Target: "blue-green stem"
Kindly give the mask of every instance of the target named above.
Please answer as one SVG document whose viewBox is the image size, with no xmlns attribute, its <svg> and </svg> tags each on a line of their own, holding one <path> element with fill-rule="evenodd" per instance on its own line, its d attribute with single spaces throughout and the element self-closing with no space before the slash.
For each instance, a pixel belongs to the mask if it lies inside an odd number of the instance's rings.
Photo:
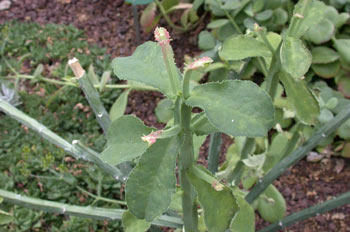
<svg viewBox="0 0 350 232">
<path fill-rule="evenodd" d="M 222 143 L 221 137 L 222 133 L 220 132 L 216 132 L 218 133 L 212 133 L 210 136 L 210 140 L 208 156 L 208 170 L 213 173 L 217 172 L 219 163 L 219 160 L 221 148 L 221 141 Z"/>
<path fill-rule="evenodd" d="M 180 181 L 181 187 L 183 191 L 182 200 L 183 216 L 185 231 L 188 232 L 194 232 L 198 231 L 198 214 L 196 202 L 196 193 L 194 188 L 191 184 L 187 175 L 187 170 L 193 166 L 194 162 L 194 154 L 193 139 L 191 129 L 190 130 L 191 114 L 192 108 L 184 103 L 182 103 L 181 108 L 181 124 L 183 131 L 183 144 L 180 150 L 179 158 L 180 168 Z"/>
<path fill-rule="evenodd" d="M 117 209 L 113 209 L 85 206 L 85 207 L 44 200 L 25 196 L 4 190 L 0 189 L 0 195 L 5 201 L 13 204 L 22 206 L 51 213 L 72 215 L 73 216 L 77 216 L 85 218 L 89 218 L 97 220 L 121 220 L 123 213 L 127 210 Z M 151 222 L 154 225 L 167 227 L 178 228 L 182 228 L 182 222 L 180 218 L 173 217 L 162 215 L 157 219 Z"/>
<path fill-rule="evenodd" d="M 294 15 L 292 16 L 292 20 L 289 28 L 287 34 L 287 36 L 291 37 L 295 37 L 299 29 L 302 22 L 303 18 L 304 17 L 309 6 L 311 2 L 311 0 L 304 0 L 301 9 L 301 15 Z"/>
</svg>

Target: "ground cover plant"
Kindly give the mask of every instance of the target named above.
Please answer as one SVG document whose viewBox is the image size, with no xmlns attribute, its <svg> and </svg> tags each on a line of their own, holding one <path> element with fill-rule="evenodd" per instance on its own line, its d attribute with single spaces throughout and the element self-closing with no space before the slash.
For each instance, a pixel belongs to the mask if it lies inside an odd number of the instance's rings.
<svg viewBox="0 0 350 232">
<path fill-rule="evenodd" d="M 118 181 L 123 181 L 124 174 L 120 173 L 120 169 L 113 168 L 114 165 L 122 163 L 127 160 L 136 158 L 138 163 L 130 175 L 125 189 L 139 189 L 139 183 L 143 183 L 142 178 L 149 177 L 149 183 L 154 183 L 151 181 L 155 179 L 153 172 L 142 172 L 149 167 L 150 161 L 152 164 L 163 157 L 155 157 L 153 149 L 165 144 L 160 142 L 175 140 L 178 135 L 188 138 L 194 136 L 193 154 L 188 157 L 196 157 L 198 147 L 203 139 L 202 134 L 223 132 L 233 135 L 244 135 L 249 137 L 256 136 L 249 130 L 240 130 L 232 132 L 230 127 L 225 120 L 229 122 L 234 123 L 237 119 L 230 119 L 225 118 L 225 109 L 221 113 L 219 119 L 215 118 L 211 112 L 212 107 L 219 107 L 213 104 L 209 101 L 216 101 L 215 97 L 208 97 L 200 91 L 201 87 L 204 88 L 210 87 L 215 90 L 214 86 L 224 86 L 228 83 L 241 83 L 243 82 L 230 80 L 220 83 L 212 83 L 205 85 L 199 85 L 192 80 L 197 80 L 200 75 L 197 71 L 202 71 L 209 67 L 211 59 L 206 58 L 189 63 L 183 75 L 179 74 L 173 63 L 172 51 L 166 33 L 162 28 L 157 34 L 159 38 L 165 38 L 160 46 L 155 48 L 155 44 L 149 43 L 140 46 L 132 57 L 116 59 L 113 66 L 118 77 L 133 81 L 140 81 L 159 89 L 169 98 L 163 101 L 163 107 L 159 107 L 157 111 L 158 117 L 169 123 L 163 131 L 154 131 L 154 129 L 145 127 L 131 116 L 123 116 L 119 113 L 111 118 L 112 123 L 108 120 L 106 111 L 102 108 L 96 97 L 96 93 L 93 88 L 89 88 L 89 84 L 92 80 L 88 79 L 90 75 L 81 76 L 81 72 L 76 72 L 79 79 L 66 82 L 69 83 L 79 83 L 82 87 L 90 102 L 95 113 L 97 119 L 107 135 L 108 145 L 101 155 L 102 161 L 105 161 L 109 164 L 105 164 L 98 159 L 93 151 L 89 150 L 76 140 L 72 144 L 82 150 L 78 151 L 72 148 L 66 143 L 46 131 L 42 135 L 50 139 L 53 136 L 58 144 L 66 148 L 66 151 L 76 152 L 75 155 L 79 157 L 94 160 L 102 169 L 106 170 Z M 244 229 L 254 230 L 254 215 L 252 207 L 257 208 L 262 217 L 268 221 L 277 222 L 270 227 L 265 229 L 267 231 L 272 231 L 306 217 L 311 216 L 345 203 L 349 200 L 348 193 L 330 202 L 327 202 L 298 214 L 282 219 L 285 209 L 285 202 L 278 192 L 270 183 L 289 166 L 301 158 L 321 141 L 328 137 L 327 135 L 332 134 L 341 123 L 343 121 L 349 118 L 349 113 L 346 111 L 341 111 L 341 108 L 346 108 L 347 100 L 328 89 L 321 83 L 317 83 L 317 88 L 323 91 L 322 98 L 326 104 L 320 106 L 325 107 L 330 110 L 334 109 L 334 113 L 338 114 L 334 119 L 323 122 L 324 126 L 318 124 L 319 130 L 301 147 L 285 159 L 283 156 L 287 156 L 293 149 L 298 139 L 299 135 L 296 131 L 309 126 L 304 124 L 315 124 L 316 120 L 308 119 L 313 122 L 306 122 L 304 117 L 309 115 L 303 113 L 303 108 L 301 111 L 290 106 L 289 113 L 294 111 L 294 116 L 299 124 L 292 134 L 285 132 L 275 135 L 275 149 L 280 150 L 281 139 L 278 141 L 277 136 L 282 137 L 283 142 L 289 144 L 282 148 L 283 153 L 275 155 L 272 149 L 268 144 L 267 140 L 259 138 L 255 139 L 247 139 L 236 137 L 235 143 L 231 149 L 231 154 L 227 162 L 220 170 L 215 177 L 200 167 L 195 165 L 188 168 L 182 168 L 181 155 L 179 157 L 180 176 L 184 174 L 188 176 L 198 195 L 198 199 L 201 206 L 199 212 L 200 216 L 199 225 L 199 230 L 204 230 L 215 231 L 220 230 L 229 224 L 230 229 L 241 231 L 241 223 L 245 225 Z M 127 229 L 135 231 L 134 226 L 140 226 L 142 231 L 150 226 L 149 222 L 154 216 L 154 212 L 158 213 L 164 209 L 164 201 L 159 204 L 151 204 L 147 211 L 143 207 L 139 207 L 138 203 L 144 203 L 144 193 L 150 198 L 155 197 L 154 202 L 157 202 L 158 195 L 154 196 L 153 187 L 150 191 L 146 191 L 141 193 L 137 191 L 127 191 L 127 200 L 130 212 L 120 211 L 115 211 L 111 214 L 107 214 L 104 210 L 98 212 L 104 216 L 101 218 L 110 218 L 114 215 L 114 219 L 121 219 L 121 213 L 124 213 L 124 224 Z M 5 200 L 15 201 L 45 210 L 49 210 L 66 214 L 77 214 L 81 216 L 88 216 L 97 218 L 96 214 L 93 214 L 90 210 L 73 208 L 68 205 L 63 205 L 46 202 L 50 207 L 41 207 L 43 201 L 31 201 L 32 199 L 11 194 L 6 192 Z M 170 209 L 166 213 L 175 217 L 161 217 L 169 224 L 162 224 L 158 221 L 153 221 L 154 224 L 172 226 L 176 227 L 182 225 L 176 216 L 178 214 L 183 215 L 188 214 L 189 210 L 195 211 L 193 207 L 186 211 L 185 206 L 182 210 L 180 201 L 181 197 L 186 197 L 186 186 L 182 186 L 182 190 L 180 189 L 175 193 L 170 204 Z M 158 81 L 150 80 L 147 78 L 140 80 L 138 75 L 134 75 L 141 71 L 143 75 L 148 76 L 147 71 L 158 59 L 157 68 L 162 61 L 162 56 L 165 60 L 163 70 L 169 70 L 169 77 L 178 75 L 180 81 L 182 75 L 182 85 L 180 88 L 176 87 L 176 80 L 163 78 L 171 82 Z M 220 200 L 223 193 L 227 197 L 225 200 L 233 202 L 232 206 L 237 205 L 235 209 L 238 213 L 227 212 L 225 207 L 230 204 L 225 205 L 220 212 L 227 213 L 219 218 L 223 223 L 213 223 L 213 218 L 218 221 L 213 212 L 217 213 L 217 205 L 214 207 L 208 203 L 208 196 L 206 196 L 211 194 L 214 198 L 219 196 Z M 182 112 L 186 112 L 186 108 L 189 108 L 188 104 L 202 108 L 203 112 L 192 115 L 191 136 L 188 135 L 189 131 L 183 123 L 183 116 Z M 276 105 L 277 100 L 283 103 L 293 104 L 293 97 L 301 93 L 315 106 L 315 100 L 311 99 L 316 99 L 307 88 L 300 88 L 309 91 L 299 92 L 293 95 L 288 95 L 287 99 L 278 94 L 273 103 Z M 212 152 L 209 158 L 209 170 L 215 174 L 218 167 L 217 158 L 217 152 Z M 262 30 L 257 26 L 255 32 L 257 33 L 241 37 L 243 45 L 248 41 L 254 44 L 251 39 L 256 39 Z M 134 119 L 134 130 L 139 131 L 139 134 L 130 133 L 126 139 L 121 137 L 121 133 L 125 134 L 125 131 L 131 131 L 127 124 Z M 4 109 L 9 109 L 22 119 L 24 123 L 30 123 L 27 125 L 36 125 L 25 120 L 26 118 L 18 112 L 4 103 Z M 191 226 L 196 228 L 196 216 L 193 216 L 191 221 L 191 217 L 184 217 L 190 221 L 187 221 L 187 228 Z M 270 72 L 284 72 L 288 62 L 286 62 L 282 65 L 273 66 L 280 70 Z M 154 187 L 161 189 L 156 193 L 164 191 L 162 184 L 170 183 L 164 180 L 159 187 L 157 180 L 155 181 Z M 267 97 L 266 93 L 250 82 L 244 82 L 254 87 L 259 89 L 258 93 L 262 93 L 261 100 L 263 100 L 263 96 Z M 319 121 L 319 111 L 316 106 L 311 116 Z M 142 50 L 148 51 L 145 63 L 138 61 L 142 60 Z M 220 100 L 226 103 L 233 104 L 232 102 L 240 100 L 238 97 L 231 101 L 221 97 Z M 188 151 L 192 152 L 190 148 L 191 144 L 190 138 L 185 140 L 190 144 L 182 145 Z M 245 70 L 246 59 L 238 69 L 239 73 Z M 281 87 L 277 85 L 271 84 L 272 88 L 276 88 L 276 93 L 281 93 Z M 188 103 L 181 106 L 180 110 L 178 105 L 176 98 Z M 244 190 L 236 189 L 241 180 L 242 178 Z M 252 199 L 263 192 L 250 207 L 247 202 L 252 203 Z M 136 63 L 139 64 L 137 70 L 128 68 Z M 271 121 L 269 126 L 265 126 L 264 135 L 272 125 Z M 249 56 L 255 57 L 254 52 L 247 50 Z M 300 86 L 306 85 L 304 81 L 297 78 L 297 81 L 301 82 Z M 166 193 L 162 200 L 172 198 Z M 260 56 L 266 61 L 267 52 Z M 108 132 L 109 122 L 111 124 L 110 128 L 113 128 L 113 132 Z M 285 87 L 290 83 L 281 79 Z M 189 96 L 183 95 L 191 88 Z M 172 172 L 168 172 L 169 176 L 174 177 L 172 168 Z M 337 104 L 339 102 L 345 103 L 345 107 Z M 250 91 L 243 91 L 247 96 L 249 96 Z M 202 102 L 195 98 L 206 98 Z M 128 147 L 129 149 L 114 149 L 114 147 L 121 148 Z M 130 144 L 132 144 L 134 150 L 130 151 Z M 40 132 L 41 125 L 36 124 L 39 128 L 38 132 Z M 197 95 L 191 96 L 195 92 L 197 88 Z M 83 151 L 87 153 L 82 155 L 79 151 Z M 203 196 L 202 192 L 206 192 L 209 194 Z M 280 159 L 284 159 L 281 163 L 277 164 Z M 240 220 L 243 218 L 248 220 L 241 222 Z M 75 60 L 71 65 L 78 64 Z M 255 153 L 260 155 L 248 156 Z M 197 189 L 204 189 L 208 191 L 201 191 Z M 135 199 L 142 199 L 136 203 Z M 183 184 L 185 179 L 180 178 Z M 287 43 L 288 38 L 282 42 Z M 171 162 L 175 163 L 173 156 Z M 196 102 L 191 104 L 191 99 Z M 225 124 L 224 128 L 219 123 Z M 196 131 L 196 126 L 201 128 Z M 219 106 L 225 106 L 225 104 L 219 104 Z M 254 112 L 248 116 L 254 116 Z M 174 215 L 174 209 L 178 213 Z M 162 168 L 167 166 L 158 165 Z M 144 220 L 136 219 L 135 216 Z M 149 58 L 150 54 L 155 55 Z M 224 52 L 224 48 L 219 52 Z M 289 50 L 293 55 L 293 50 Z M 177 92 L 172 90 L 177 88 Z M 280 128 L 275 128 L 281 132 Z M 132 184 L 127 184 L 133 180 Z M 255 188 L 251 188 L 255 183 Z M 306 4 L 305 9 L 309 8 Z M 264 33 L 259 35 L 263 37 Z M 156 52 L 150 52 L 156 49 Z M 238 132 L 242 134 L 233 134 Z M 174 186 L 174 180 L 171 185 Z M 176 190 L 170 187 L 168 189 Z M 125 94 L 124 97 L 119 99 L 125 99 Z M 176 111 L 181 113 L 180 116 Z M 226 53 L 231 54 L 232 51 Z M 162 76 L 161 72 L 158 76 Z M 285 76 L 285 80 L 289 80 Z M 292 83 L 289 87 L 293 87 Z M 246 201 L 242 198 L 246 197 Z M 81 212 L 85 210 L 85 214 Z M 186 85 L 187 81 L 190 84 Z M 235 115 L 230 113 L 230 116 Z M 178 125 L 175 121 L 178 120 Z M 269 187 L 264 191 L 267 186 Z M 141 154 L 141 158 L 138 158 Z M 171 153 L 171 148 L 169 154 Z"/>
</svg>

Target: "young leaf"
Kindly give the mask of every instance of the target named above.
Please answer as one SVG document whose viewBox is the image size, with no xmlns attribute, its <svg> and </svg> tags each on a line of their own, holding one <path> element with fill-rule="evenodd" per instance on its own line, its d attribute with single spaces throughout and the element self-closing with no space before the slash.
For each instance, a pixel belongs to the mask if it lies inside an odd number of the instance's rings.
<svg viewBox="0 0 350 232">
<path fill-rule="evenodd" d="M 313 125 L 315 124 L 320 113 L 319 105 L 315 97 L 307 86 L 304 80 L 296 80 L 287 73 L 282 71 L 279 76 L 285 88 L 287 94 L 288 100 L 291 104 L 293 108 L 296 112 L 296 114 L 299 120 L 308 125 Z"/>
<path fill-rule="evenodd" d="M 335 62 L 324 64 L 313 64 L 311 67 L 314 72 L 319 76 L 325 78 L 330 78 L 335 77 L 338 73 L 340 69 L 340 63 L 339 61 L 335 61 Z"/>
<path fill-rule="evenodd" d="M 334 46 L 338 52 L 341 58 L 345 63 L 350 64 L 350 39 L 340 39 L 332 41 L 334 42 Z"/>
<path fill-rule="evenodd" d="M 214 48 L 215 46 L 215 39 L 211 33 L 207 31 L 203 31 L 199 34 L 198 39 L 198 45 L 200 49 L 205 50 L 209 50 Z"/>
<path fill-rule="evenodd" d="M 156 4 L 153 2 L 152 2 L 145 8 L 140 18 L 140 23 L 144 31 L 146 31 L 150 28 L 154 26 L 155 16 L 157 8 Z"/>
<path fill-rule="evenodd" d="M 177 135 L 170 138 L 157 140 L 157 142 L 150 146 L 148 150 L 142 155 L 137 165 L 131 173 L 126 184 L 126 199 L 130 212 L 138 218 L 141 219 L 145 219 L 149 222 L 153 221 L 156 217 L 160 216 L 169 206 L 173 195 L 175 191 L 176 180 L 175 175 L 175 168 L 176 158 L 181 142 Z"/>
<path fill-rule="evenodd" d="M 300 39 L 298 39 L 291 37 L 285 37 L 282 45 L 280 54 L 281 60 L 282 68 L 294 78 L 297 79 L 303 76 L 309 69 L 312 61 L 312 57 L 310 52 L 309 51 L 304 45 Z"/>
<path fill-rule="evenodd" d="M 198 195 L 198 199 L 204 211 L 204 217 L 205 223 L 209 231 L 221 232 L 225 232 L 230 227 L 230 223 L 239 209 L 236 200 L 231 191 L 228 187 L 225 187 L 220 191 L 215 190 L 213 186 L 207 182 L 188 171 L 188 176 Z M 209 175 L 212 175 L 204 169 L 201 169 Z"/>
<path fill-rule="evenodd" d="M 127 105 L 128 95 L 130 91 L 130 88 L 119 95 L 115 102 L 112 106 L 110 110 L 110 117 L 112 122 L 117 119 L 123 115 L 124 115 L 125 110 Z"/>
<path fill-rule="evenodd" d="M 119 164 L 123 162 L 131 160 L 141 155 L 145 152 L 149 145 L 141 139 L 143 136 L 148 134 L 152 132 L 152 128 L 145 126 L 141 120 L 133 116 L 123 116 L 112 122 L 112 123 L 107 133 L 107 147 L 101 154 L 101 159 L 110 164 L 113 165 Z"/>
<path fill-rule="evenodd" d="M 239 207 L 239 210 L 236 215 L 233 219 L 230 225 L 230 228 L 231 232 L 243 232 L 241 231 L 248 232 L 254 232 L 255 230 L 255 214 L 254 209 L 243 197 L 238 195 L 239 194 L 234 194 L 235 197 Z"/>
<path fill-rule="evenodd" d="M 172 100 L 168 99 L 163 99 L 158 103 L 156 108 L 155 109 L 155 113 L 158 121 L 161 122 L 166 123 L 173 118 L 174 110 L 174 104 Z"/>
<path fill-rule="evenodd" d="M 299 26 L 298 30 L 295 35 L 295 38 L 299 38 L 305 34 L 310 27 L 319 23 L 323 18 L 325 9 L 325 5 L 323 2 L 317 1 L 312 1 L 306 11 L 305 15 L 302 15 L 303 18 L 297 20 L 301 20 L 300 26 Z M 297 15 L 297 14 L 301 15 L 303 6 L 305 4 L 304 1 L 299 1 L 295 6 L 293 13 L 293 15 Z"/>
<path fill-rule="evenodd" d="M 268 131 L 274 124 L 274 108 L 271 100 L 267 93 L 252 82 L 248 81 L 243 81 L 235 80 L 233 81 L 227 81 L 219 83 L 211 83 L 195 87 L 192 92 L 190 97 L 186 100 L 186 104 L 195 107 L 199 107 L 204 110 L 210 122 L 216 127 L 223 132 L 233 136 L 245 136 L 250 137 L 265 136 Z"/>
<path fill-rule="evenodd" d="M 212 29 L 218 28 L 223 26 L 227 24 L 228 22 L 229 24 L 229 20 L 227 19 L 217 19 L 219 20 L 215 20 L 211 22 L 207 25 L 207 28 Z"/>
<path fill-rule="evenodd" d="M 148 230 L 151 225 L 152 224 L 142 219 L 138 219 L 132 214 L 128 211 L 125 211 L 123 214 L 122 218 L 122 222 L 124 229 L 125 227 L 125 232 L 144 232 Z"/>
<path fill-rule="evenodd" d="M 137 47 L 135 51 L 132 56 L 115 58 L 112 63 L 112 65 L 114 72 L 120 79 L 137 81 L 151 86 L 159 89 L 166 95 L 171 95 L 172 92 L 166 67 L 164 63 L 161 47 L 155 42 L 147 42 Z"/>
<path fill-rule="evenodd" d="M 320 46 L 312 48 L 311 52 L 312 56 L 312 63 L 315 64 L 324 64 L 333 62 L 339 59 L 339 56 L 337 52 L 336 52 L 332 49 L 328 47 L 323 46 Z"/>
<path fill-rule="evenodd" d="M 335 29 L 334 25 L 333 24 L 330 20 L 326 19 L 324 19 L 319 23 L 311 27 L 304 36 L 304 38 L 314 43 L 315 44 L 321 44 L 326 42 L 330 40 L 334 33 Z"/>
<path fill-rule="evenodd" d="M 269 185 L 263 194 L 260 196 L 258 204 L 258 209 L 259 213 L 263 219 L 269 222 L 275 222 L 281 220 L 284 216 L 286 212 L 286 204 L 285 200 L 282 195 L 273 185 Z"/>
<path fill-rule="evenodd" d="M 271 52 L 269 50 L 265 45 L 264 43 L 255 39 L 254 38 L 243 35 L 238 35 L 240 36 L 233 36 L 225 40 L 222 49 L 219 53 L 220 57 L 225 60 L 239 60 L 244 59 L 249 57 L 268 56 L 272 56 Z"/>
<path fill-rule="evenodd" d="M 111 73 L 111 71 L 105 71 L 102 76 L 101 79 L 99 89 L 100 92 L 102 92 L 105 87 L 107 83 L 110 79 Z"/>
</svg>

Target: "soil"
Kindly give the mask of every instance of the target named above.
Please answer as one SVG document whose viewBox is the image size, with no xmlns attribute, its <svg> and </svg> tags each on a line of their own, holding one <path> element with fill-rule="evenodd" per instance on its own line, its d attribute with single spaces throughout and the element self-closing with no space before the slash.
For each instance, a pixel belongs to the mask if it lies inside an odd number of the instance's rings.
<svg viewBox="0 0 350 232">
<path fill-rule="evenodd" d="M 0 23 L 14 19 L 21 21 L 30 21 L 42 24 L 49 23 L 72 24 L 78 28 L 84 30 L 90 43 L 96 43 L 107 48 L 112 57 L 131 55 L 137 46 L 133 24 L 133 19 L 131 6 L 122 0 L 13 0 L 10 10 L 0 11 Z M 336 157 L 328 157 L 317 163 L 311 163 L 303 160 L 290 169 L 274 182 L 275 186 L 281 191 L 288 205 L 288 214 L 301 210 L 346 192 L 350 190 L 350 160 Z M 317 231 L 321 232 L 332 231 L 350 231 L 350 204 L 324 214 L 309 219 L 284 229 L 284 231 L 307 232 Z M 146 124 L 161 128 L 163 124 L 158 123 L 154 114 L 154 109 L 158 101 L 163 98 L 161 94 L 154 92 L 134 92 L 130 94 L 128 106 L 126 110 L 127 114 L 134 114 L 144 120 Z M 181 34 L 170 31 L 173 39 L 172 44 L 174 49 L 177 65 L 182 66 L 184 55 L 194 56 L 200 52 L 195 44 L 198 33 L 206 26 L 202 23 L 198 28 L 186 33 Z M 208 144 L 208 139 L 201 149 L 199 162 L 206 165 L 206 156 Z M 229 144 L 233 142 L 228 136 L 223 136 L 222 150 L 224 155 Z M 261 229 L 268 224 L 257 216 L 257 228 Z M 141 41 L 153 40 L 153 35 L 143 33 Z M 342 171 L 337 170 L 343 163 Z M 144 8 L 138 6 L 139 12 Z M 160 24 L 167 26 L 162 20 Z M 226 158 L 222 154 L 221 161 Z"/>
</svg>

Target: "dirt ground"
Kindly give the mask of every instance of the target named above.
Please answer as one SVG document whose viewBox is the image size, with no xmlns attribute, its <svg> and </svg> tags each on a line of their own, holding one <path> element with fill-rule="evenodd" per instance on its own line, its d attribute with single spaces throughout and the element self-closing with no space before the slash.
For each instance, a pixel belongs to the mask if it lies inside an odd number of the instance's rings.
<svg viewBox="0 0 350 232">
<path fill-rule="evenodd" d="M 37 22 L 41 24 L 50 23 L 72 24 L 78 28 L 84 30 L 90 43 L 95 43 L 107 48 L 112 57 L 131 55 L 137 46 L 133 24 L 133 19 L 131 6 L 122 0 L 13 0 L 10 10 L 0 11 L 0 23 L 14 19 L 21 21 L 28 21 Z M 304 209 L 343 193 L 350 191 L 350 159 L 343 159 L 336 157 L 331 157 L 317 163 L 311 163 L 303 160 L 285 173 L 274 183 L 284 196 L 288 205 L 288 214 Z M 284 229 L 284 231 L 307 232 L 317 231 L 322 232 L 332 231 L 341 232 L 350 231 L 350 205 L 348 205 L 304 221 Z M 149 125 L 160 127 L 163 125 L 156 122 L 154 111 L 157 102 L 162 98 L 161 94 L 150 92 L 133 92 L 130 96 L 126 113 L 131 113 L 143 119 Z M 172 43 L 178 65 L 182 64 L 184 55 L 194 55 L 199 53 L 196 43 L 197 34 L 206 26 L 202 24 L 196 29 L 184 34 L 177 34 L 171 33 L 173 39 Z M 208 140 L 201 150 L 200 162 L 205 164 Z M 224 152 L 232 140 L 225 136 L 222 146 Z M 261 229 L 267 224 L 257 216 L 257 228 Z M 142 34 L 142 41 L 153 40 L 153 34 Z M 339 174 L 335 167 L 343 166 Z M 166 25 L 161 20 L 161 24 Z"/>
</svg>

